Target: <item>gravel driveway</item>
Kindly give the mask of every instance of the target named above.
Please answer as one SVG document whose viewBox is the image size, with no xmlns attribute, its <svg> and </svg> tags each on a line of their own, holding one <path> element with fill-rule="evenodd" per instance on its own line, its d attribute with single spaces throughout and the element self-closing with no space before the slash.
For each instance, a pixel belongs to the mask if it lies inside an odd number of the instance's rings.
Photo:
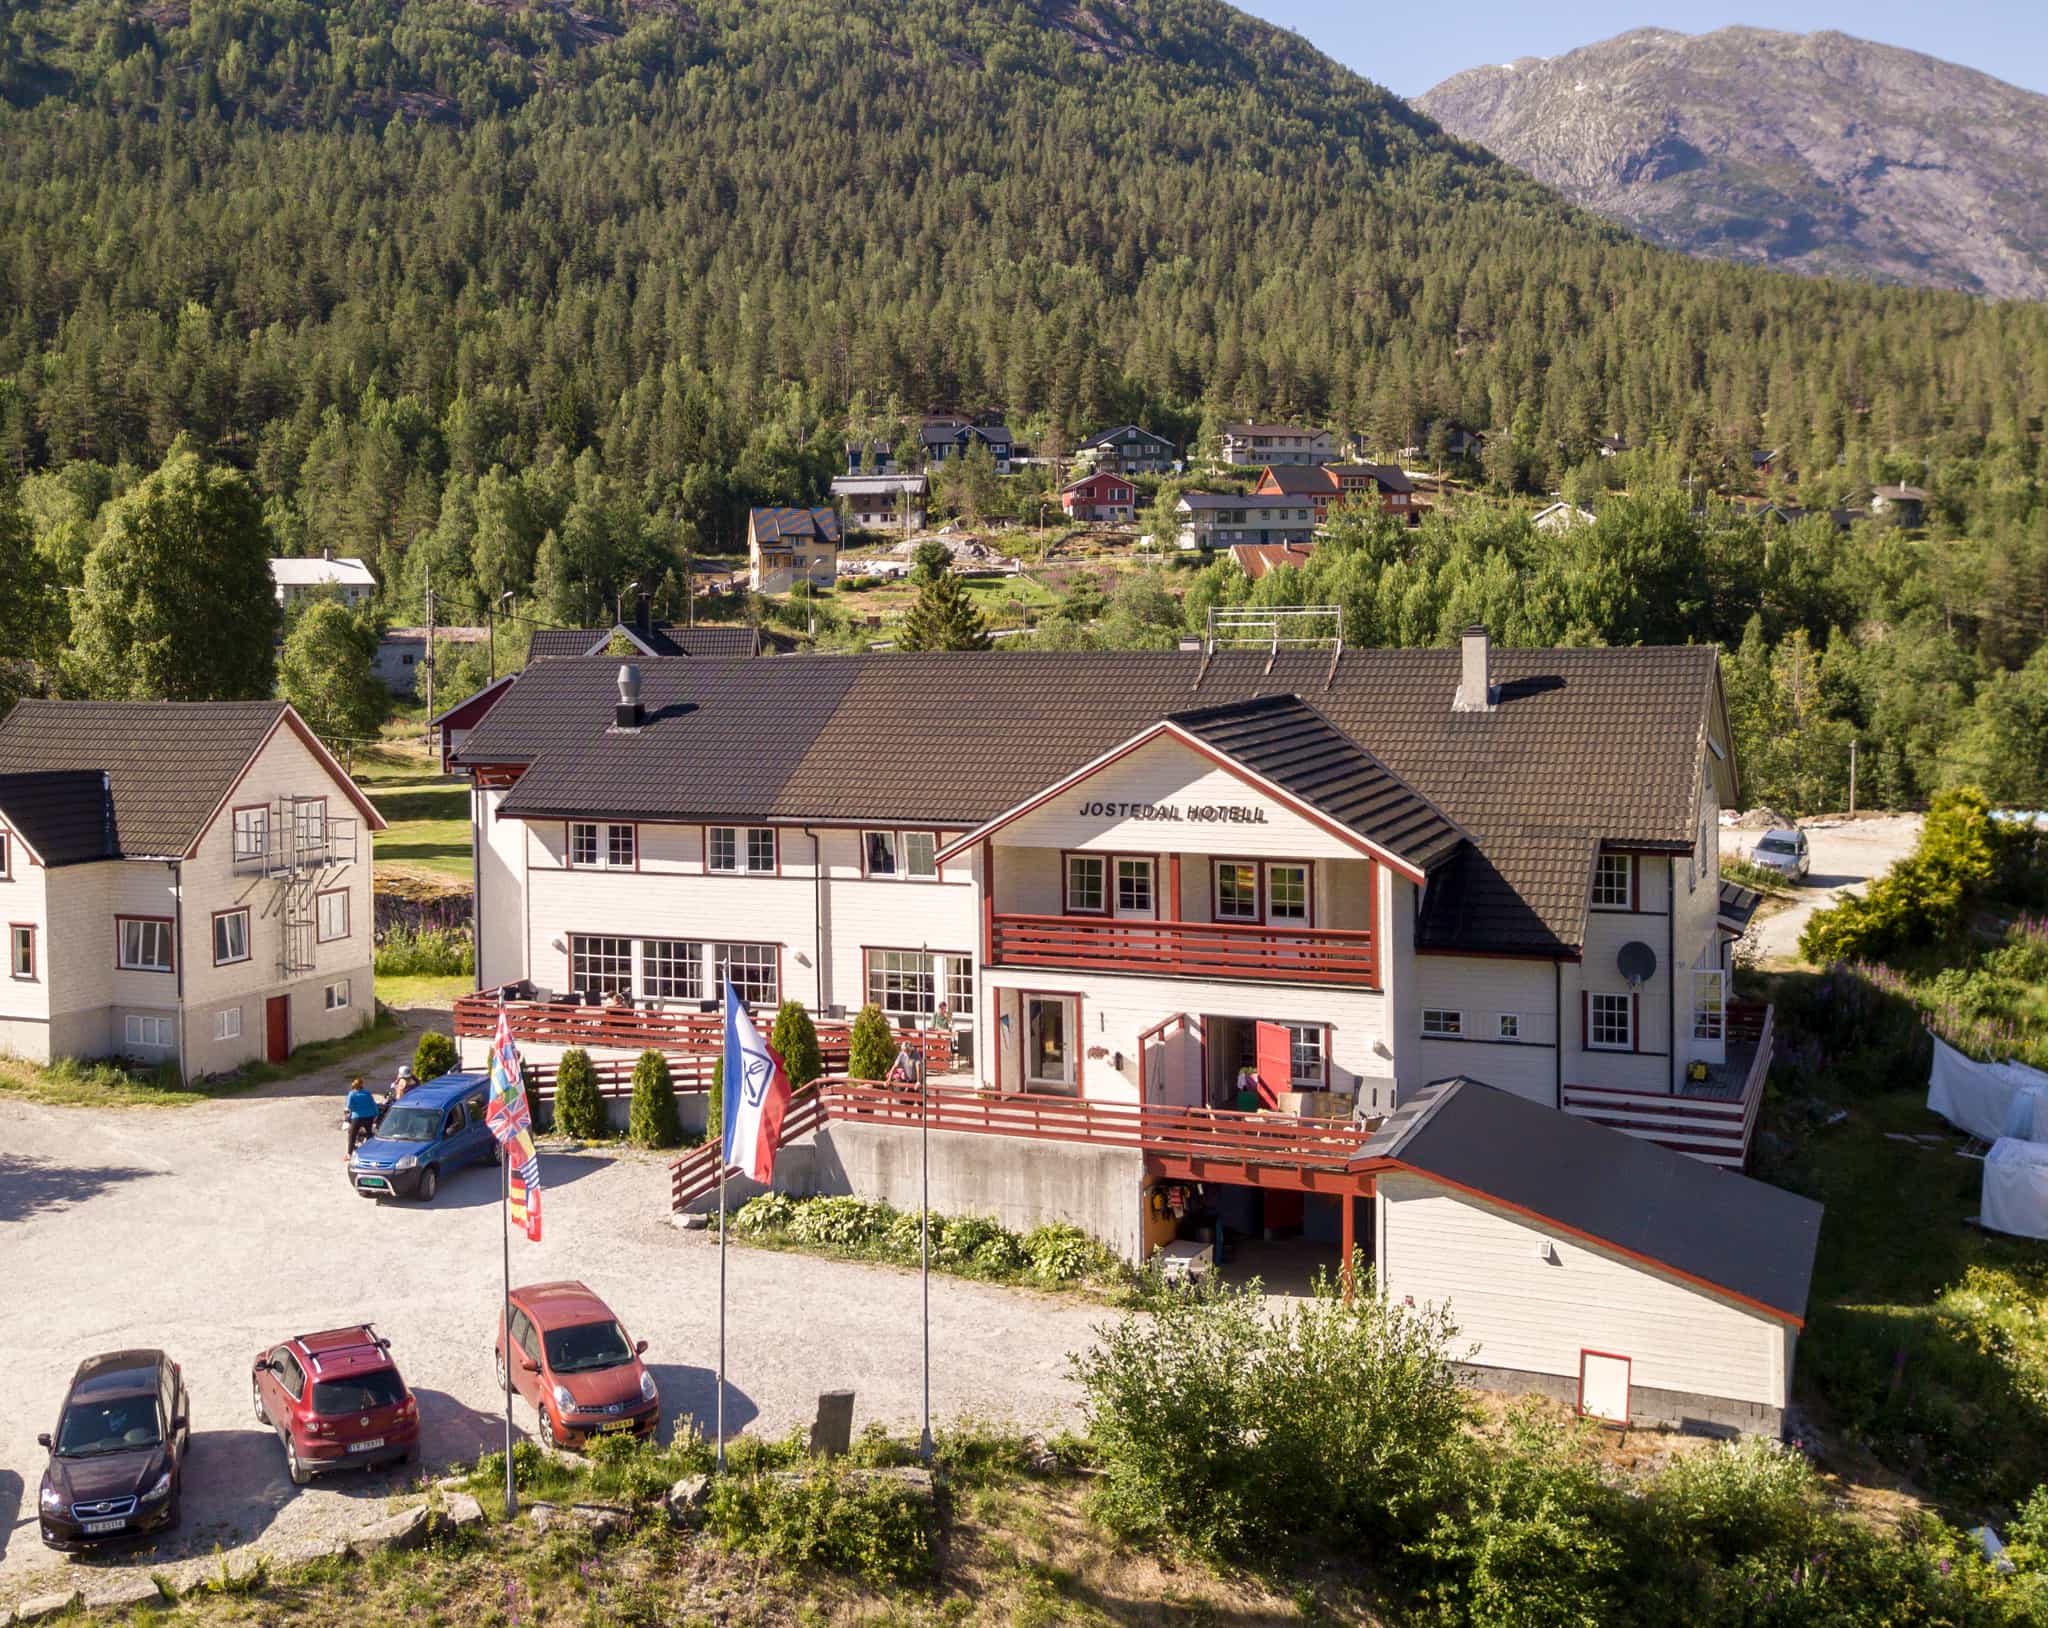
<svg viewBox="0 0 2048 1628">
<path fill-rule="evenodd" d="M 323 1536 L 361 1524 L 405 1484 L 401 1474 L 347 1474 L 293 1489 L 274 1436 L 251 1415 L 248 1365 L 259 1347 L 285 1336 L 368 1318 L 378 1324 L 421 1402 L 430 1470 L 503 1442 L 490 1352 L 501 1279 L 497 1169 L 484 1165 L 449 1179 L 433 1206 L 377 1204 L 354 1195 L 343 1174 L 339 1081 L 321 1080 L 183 1110 L 65 1110 L 0 1099 L 0 1275 L 8 1300 L 0 1340 L 8 1403 L 0 1412 L 0 1603 L 31 1595 L 60 1575 L 137 1566 L 164 1572 L 182 1557 L 209 1568 L 213 1551 Z M 921 1400 L 917 1275 L 734 1247 L 730 1253 L 727 1426 L 778 1435 L 811 1419 L 819 1390 L 854 1388 L 856 1420 L 916 1431 Z M 718 1250 L 711 1239 L 668 1226 L 666 1165 L 655 1157 L 596 1153 L 543 1156 L 545 1242 L 512 1241 L 514 1282 L 580 1276 L 611 1302 L 634 1337 L 647 1339 L 669 1429 L 686 1415 L 709 1421 L 715 1397 Z M 156 1552 L 127 1550 L 72 1563 L 42 1548 L 33 1507 L 44 1456 L 33 1438 L 53 1425 L 65 1382 L 81 1357 L 130 1345 L 159 1345 L 183 1364 L 194 1403 L 182 1526 Z M 1107 1314 L 1087 1301 L 932 1278 L 933 1410 L 940 1423 L 978 1419 L 1036 1428 L 1074 1422 L 1065 1358 Z"/>
<path fill-rule="evenodd" d="M 1790 904 L 1752 926 L 1750 938 L 1760 959 L 1766 962 L 1799 962 L 1798 939 L 1810 917 L 1843 893 L 1862 893 L 1869 881 L 1912 852 L 1922 828 L 1921 814 L 1898 814 L 1806 826 L 1810 853 L 1810 872 Z M 1722 831 L 1723 850 L 1746 858 L 1764 832 L 1729 828 Z"/>
</svg>

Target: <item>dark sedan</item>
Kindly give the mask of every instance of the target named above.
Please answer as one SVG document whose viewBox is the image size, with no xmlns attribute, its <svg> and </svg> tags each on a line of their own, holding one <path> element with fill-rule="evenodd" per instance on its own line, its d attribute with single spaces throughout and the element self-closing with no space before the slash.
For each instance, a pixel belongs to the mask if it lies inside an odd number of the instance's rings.
<svg viewBox="0 0 2048 1628">
<path fill-rule="evenodd" d="M 75 1372 L 61 1408 L 55 1432 L 39 1435 L 38 1442 L 51 1454 L 38 1492 L 42 1542 L 56 1550 L 76 1550 L 99 1543 L 166 1531 L 177 1523 L 182 1468 L 189 1443 L 189 1401 L 179 1366 L 159 1350 L 126 1350 L 86 1359 Z"/>
</svg>

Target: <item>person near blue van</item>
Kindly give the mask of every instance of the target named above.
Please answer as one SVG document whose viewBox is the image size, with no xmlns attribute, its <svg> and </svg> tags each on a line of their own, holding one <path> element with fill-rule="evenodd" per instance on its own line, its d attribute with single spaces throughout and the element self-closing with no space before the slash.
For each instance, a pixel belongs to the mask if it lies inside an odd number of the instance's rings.
<svg viewBox="0 0 2048 1628">
<path fill-rule="evenodd" d="M 498 1147 L 484 1116 L 489 1087 L 487 1075 L 447 1074 L 418 1084 L 387 1105 L 373 1135 L 351 1157 L 349 1171 L 352 1185 L 365 1197 L 433 1199 L 441 1182 L 466 1165 L 491 1160 Z"/>
<path fill-rule="evenodd" d="M 352 1158 L 361 1142 L 368 1140 L 374 1130 L 382 1105 L 360 1076 L 352 1079 L 347 1099 L 348 1143 L 345 1157 Z"/>
</svg>

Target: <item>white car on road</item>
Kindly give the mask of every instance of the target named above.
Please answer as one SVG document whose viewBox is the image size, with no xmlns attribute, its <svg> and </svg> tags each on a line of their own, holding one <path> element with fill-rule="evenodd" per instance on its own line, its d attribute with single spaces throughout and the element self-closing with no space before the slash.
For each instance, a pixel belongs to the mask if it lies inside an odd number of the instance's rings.
<svg viewBox="0 0 2048 1628">
<path fill-rule="evenodd" d="M 1778 872 L 1791 881 L 1799 882 L 1809 874 L 1810 856 L 1807 835 L 1798 829 L 1773 829 L 1760 837 L 1749 857 L 1752 864 Z"/>
</svg>

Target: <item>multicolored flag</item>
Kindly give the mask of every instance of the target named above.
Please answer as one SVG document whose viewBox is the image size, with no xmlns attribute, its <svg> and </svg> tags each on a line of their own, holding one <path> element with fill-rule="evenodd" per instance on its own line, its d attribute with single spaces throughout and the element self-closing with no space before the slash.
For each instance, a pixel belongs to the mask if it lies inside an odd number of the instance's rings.
<svg viewBox="0 0 2048 1628">
<path fill-rule="evenodd" d="M 725 1099 L 724 1151 L 727 1167 L 735 1167 L 763 1183 L 772 1179 L 775 1154 L 792 1089 L 782 1059 L 761 1039 L 731 981 L 727 981 L 723 1068 Z"/>
<path fill-rule="evenodd" d="M 517 1048 L 510 1035 L 507 1015 L 501 1006 L 490 1055 L 490 1090 L 486 1107 L 486 1123 L 501 1146 L 508 1168 L 508 1201 L 512 1218 L 531 1241 L 541 1241 L 541 1211 L 538 1155 L 531 1136 L 531 1113 L 523 1082 L 523 1069 Z"/>
</svg>

